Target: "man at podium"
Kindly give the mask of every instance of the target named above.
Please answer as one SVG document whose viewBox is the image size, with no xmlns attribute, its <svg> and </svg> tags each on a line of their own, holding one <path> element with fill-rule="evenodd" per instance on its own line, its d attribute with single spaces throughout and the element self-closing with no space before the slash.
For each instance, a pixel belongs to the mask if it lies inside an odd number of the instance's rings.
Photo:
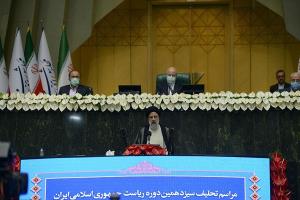
<svg viewBox="0 0 300 200">
<path fill-rule="evenodd" d="M 146 115 L 148 122 L 148 124 L 142 128 L 141 129 L 136 138 L 135 143 L 138 144 L 147 144 L 158 145 L 162 147 L 167 149 L 169 154 L 173 154 L 174 149 L 173 148 L 173 140 L 172 142 L 173 129 L 169 129 L 169 128 L 160 124 L 160 114 L 159 110 L 155 107 L 154 106 L 147 109 Z"/>
</svg>

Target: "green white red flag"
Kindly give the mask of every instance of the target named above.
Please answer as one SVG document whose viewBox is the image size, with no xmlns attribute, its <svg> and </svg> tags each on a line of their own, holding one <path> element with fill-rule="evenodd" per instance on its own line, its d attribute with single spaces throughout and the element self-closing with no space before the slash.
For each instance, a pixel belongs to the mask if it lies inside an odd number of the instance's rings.
<svg viewBox="0 0 300 200">
<path fill-rule="evenodd" d="M 38 64 L 35 52 L 34 53 L 34 48 L 30 30 L 29 27 L 27 33 L 26 38 L 25 49 L 24 53 L 26 64 L 28 80 L 29 80 L 30 92 L 37 94 L 38 94 L 44 91 L 43 90 L 39 72 Z"/>
<path fill-rule="evenodd" d="M 63 27 L 62 33 L 60 41 L 59 55 L 57 68 L 58 80 L 58 88 L 69 84 L 69 72 L 73 70 L 73 67 L 70 52 L 67 38 L 67 34 L 65 28 Z"/>
<path fill-rule="evenodd" d="M 1 38 L 0 40 L 0 92 L 3 93 L 7 93 L 8 91 L 8 76 L 5 62 L 3 49 L 2 47 Z"/>
</svg>

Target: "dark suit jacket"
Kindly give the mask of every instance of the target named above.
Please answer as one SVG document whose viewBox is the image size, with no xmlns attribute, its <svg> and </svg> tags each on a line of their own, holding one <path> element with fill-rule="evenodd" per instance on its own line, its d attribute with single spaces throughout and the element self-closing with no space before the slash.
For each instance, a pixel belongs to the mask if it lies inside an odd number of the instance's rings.
<svg viewBox="0 0 300 200">
<path fill-rule="evenodd" d="M 78 85 L 77 92 L 78 93 L 79 93 L 84 96 L 84 95 L 88 95 L 93 94 L 93 92 L 92 88 L 82 85 Z M 69 95 L 70 89 L 71 89 L 70 85 L 64 85 L 66 86 L 62 86 L 59 90 L 59 94 L 62 95 L 60 94 L 65 94 Z"/>
<path fill-rule="evenodd" d="M 275 85 L 270 86 L 270 92 L 272 92 L 272 93 L 276 91 L 281 92 L 283 92 L 278 90 L 278 84 L 273 84 Z M 284 87 L 283 91 L 288 91 L 290 90 L 291 85 L 288 83 L 284 83 Z"/>
<path fill-rule="evenodd" d="M 162 83 L 164 84 L 158 85 L 156 87 L 156 93 L 160 95 L 164 94 L 166 95 L 170 94 L 168 92 L 168 85 L 166 80 Z M 172 93 L 173 94 L 182 92 L 181 91 L 182 85 L 181 85 L 176 82 L 175 81 L 174 89 Z"/>
</svg>

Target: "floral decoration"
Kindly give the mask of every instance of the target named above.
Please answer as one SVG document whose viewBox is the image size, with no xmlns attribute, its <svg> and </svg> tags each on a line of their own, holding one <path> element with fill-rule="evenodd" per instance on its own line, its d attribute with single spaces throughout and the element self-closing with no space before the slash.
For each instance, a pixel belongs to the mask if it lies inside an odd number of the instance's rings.
<svg viewBox="0 0 300 200">
<path fill-rule="evenodd" d="M 166 149 L 159 146 L 157 145 L 145 144 L 143 145 L 132 145 L 126 148 L 126 149 L 123 154 L 124 155 L 167 155 L 167 151 Z"/>
<path fill-rule="evenodd" d="M 288 182 L 286 174 L 287 162 L 282 156 L 280 153 L 276 152 L 271 155 L 271 168 L 270 166 L 271 174 L 272 190 L 271 195 L 271 199 L 274 200 L 290 200 L 291 198 L 291 192 L 288 188 Z"/>
<path fill-rule="evenodd" d="M 236 93 L 222 91 L 218 93 L 204 93 L 191 95 L 189 94 L 160 95 L 143 93 L 139 95 L 128 94 L 128 95 L 123 94 L 111 95 L 107 96 L 98 94 L 85 96 L 78 94 L 72 97 L 66 94 L 60 95 L 37 94 L 37 95 L 29 93 L 25 94 L 17 93 L 13 93 L 10 95 L 6 93 L 0 93 L 0 110 L 21 110 L 25 111 L 40 110 L 48 111 L 50 110 L 57 111 L 62 111 L 66 110 L 71 111 L 83 110 L 92 111 L 103 111 L 118 112 L 122 110 L 126 111 L 130 109 L 136 110 L 139 109 L 145 109 L 151 106 L 155 106 L 160 109 L 173 111 L 174 110 L 218 110 L 231 112 L 237 110 L 252 110 L 256 109 L 261 110 L 269 110 L 270 108 L 285 109 L 293 110 L 292 109 L 300 110 L 300 91 L 292 92 L 276 92 L 272 93 L 268 92 Z"/>
<path fill-rule="evenodd" d="M 20 172 L 20 166 L 21 168 L 20 162 L 21 162 L 20 158 L 17 154 L 13 156 L 12 164 L 11 169 L 13 172 Z"/>
</svg>

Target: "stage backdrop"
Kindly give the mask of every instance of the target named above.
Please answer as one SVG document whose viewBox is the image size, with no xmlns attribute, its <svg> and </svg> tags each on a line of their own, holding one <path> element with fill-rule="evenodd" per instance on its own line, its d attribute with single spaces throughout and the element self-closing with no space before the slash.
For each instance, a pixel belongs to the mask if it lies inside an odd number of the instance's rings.
<svg viewBox="0 0 300 200">
<path fill-rule="evenodd" d="M 300 118 L 299 111 L 286 109 L 282 110 L 271 109 L 267 111 L 232 111 L 232 112 L 216 110 L 204 111 L 200 110 L 190 111 L 163 111 L 161 115 L 161 123 L 175 129 L 175 155 L 215 155 L 268 156 L 271 152 L 280 151 L 288 161 L 288 168 L 289 182 L 296 196 L 300 179 L 300 147 L 299 143 L 300 137 Z M 42 147 L 46 156 L 91 155 L 104 155 L 107 150 L 113 150 L 120 155 L 126 147 L 121 129 L 125 130 L 128 144 L 132 144 L 140 128 L 146 124 L 145 111 L 137 110 L 132 110 L 116 112 L 84 111 L 73 112 L 47 111 L 14 111 L 3 110 L 0 115 L 0 141 L 9 141 L 22 158 L 30 156 L 39 156 Z"/>
<path fill-rule="evenodd" d="M 300 42 L 286 32 L 284 21 L 280 16 L 255 1 L 249 0 L 240 0 L 211 4 L 183 4 L 177 5 L 155 4 L 156 1 L 136 0 L 126 0 L 115 9 L 98 22 L 94 27 L 91 37 L 76 50 L 72 53 L 74 65 L 80 69 L 83 83 L 92 86 L 97 93 L 111 94 L 117 91 L 117 86 L 121 84 L 141 84 L 144 92 L 155 92 L 155 78 L 158 73 L 164 73 L 167 67 L 174 66 L 181 72 L 205 72 L 204 78 L 199 82 L 206 85 L 206 91 L 214 91 L 229 90 L 238 92 L 267 91 L 270 85 L 274 83 L 276 70 L 281 69 L 286 70 L 288 82 L 290 72 L 296 71 L 300 52 Z"/>
<path fill-rule="evenodd" d="M 289 182 L 295 196 L 297 194 L 300 178 L 300 147 L 299 143 L 300 135 L 300 118 L 299 111 L 291 110 L 273 110 L 266 111 L 214 111 L 163 111 L 161 117 L 161 123 L 166 125 L 175 129 L 175 154 L 182 155 L 215 155 L 268 156 L 270 152 L 280 151 L 289 162 L 288 167 Z M 116 154 L 120 154 L 124 151 L 125 145 L 120 129 L 125 129 L 127 133 L 127 139 L 129 144 L 133 143 L 135 137 L 138 132 L 140 127 L 146 124 L 146 120 L 144 111 L 131 111 L 111 112 L 107 111 L 105 112 L 94 111 L 86 112 L 82 111 L 78 112 L 40 111 L 1 111 L 0 120 L 0 140 L 6 140 L 10 141 L 22 158 L 30 156 L 38 156 L 42 147 L 46 156 L 89 155 L 104 155 L 107 150 L 115 150 Z"/>
</svg>

